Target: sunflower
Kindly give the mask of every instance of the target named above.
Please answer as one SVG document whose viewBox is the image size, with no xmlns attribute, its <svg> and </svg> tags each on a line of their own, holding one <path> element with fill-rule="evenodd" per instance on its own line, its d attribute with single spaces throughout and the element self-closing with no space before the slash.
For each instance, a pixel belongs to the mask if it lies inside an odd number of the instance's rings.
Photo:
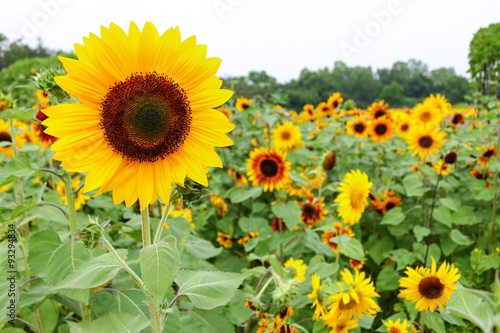
<svg viewBox="0 0 500 333">
<path fill-rule="evenodd" d="M 395 320 L 395 322 L 389 319 L 387 323 L 384 323 L 385 327 L 386 325 L 387 331 L 389 333 L 409 333 L 407 329 L 407 320 L 405 320 L 401 323 L 399 318 L 396 322 Z"/>
<path fill-rule="evenodd" d="M 226 248 L 231 248 L 232 246 L 232 239 L 231 235 L 225 234 L 219 231 L 217 232 L 217 236 L 216 240 L 220 245 L 225 247 Z"/>
<path fill-rule="evenodd" d="M 365 262 L 365 261 L 353 259 L 352 258 L 349 260 L 349 264 L 351 268 L 360 269 L 364 266 Z"/>
<path fill-rule="evenodd" d="M 247 160 L 247 165 L 249 180 L 252 181 L 252 185 L 256 187 L 262 185 L 265 191 L 273 191 L 274 189 L 278 190 L 282 188 L 285 183 L 289 181 L 289 171 L 292 163 L 286 161 L 286 153 L 278 151 L 272 147 L 268 149 L 264 148 L 256 149 L 250 153 L 250 159 Z"/>
<path fill-rule="evenodd" d="M 244 111 L 249 108 L 251 103 L 252 103 L 252 100 L 241 96 L 236 100 L 236 104 L 235 105 L 237 110 L 240 112 Z"/>
<path fill-rule="evenodd" d="M 228 172 L 228 176 L 232 178 L 236 183 L 237 187 L 241 187 L 248 184 L 248 181 L 246 177 L 234 169 L 233 168 L 229 168 L 227 172 Z"/>
<path fill-rule="evenodd" d="M 384 104 L 384 100 L 382 100 L 378 102 L 374 102 L 368 107 L 367 111 L 370 113 L 370 118 L 375 119 L 381 117 L 390 117 L 388 110 L 388 104 Z"/>
<path fill-rule="evenodd" d="M 171 206 L 169 212 L 169 216 L 176 217 L 182 217 L 186 219 L 190 224 L 190 228 L 195 228 L 195 224 L 193 223 L 193 219 L 191 210 L 190 209 L 186 207 L 182 208 L 182 203 L 180 199 L 177 199 Z M 168 223 L 164 223 L 164 229 L 168 229 Z M 162 215 L 166 207 L 166 206 L 163 206 L 162 211 Z"/>
<path fill-rule="evenodd" d="M 284 185 L 284 189 L 286 193 L 290 196 L 296 196 L 300 198 L 301 198 L 307 195 L 307 190 L 302 186 L 293 182 L 291 178 L 289 178 L 287 182 Z"/>
<path fill-rule="evenodd" d="M 86 203 L 86 201 L 90 199 L 90 196 L 84 195 L 81 190 L 76 194 L 75 199 L 75 208 L 77 211 L 81 209 Z M 58 181 L 60 182 L 56 182 L 56 189 L 61 196 L 60 195 L 60 200 L 64 202 L 64 206 L 68 204 L 64 184 L 62 181 Z M 80 188 L 80 177 L 74 177 L 71 182 L 71 186 L 73 190 L 76 190 Z"/>
<path fill-rule="evenodd" d="M 448 175 L 451 170 L 451 165 L 448 163 L 443 163 L 443 160 L 439 160 L 439 162 L 431 164 L 436 174 L 447 175 Z"/>
<path fill-rule="evenodd" d="M 393 123 L 390 118 L 385 116 L 381 116 L 368 122 L 368 134 L 373 141 L 380 142 L 384 142 L 390 139 L 393 135 Z"/>
<path fill-rule="evenodd" d="M 220 112 L 226 116 L 228 120 L 230 120 L 232 116 L 230 111 L 229 108 L 223 107 L 219 107 L 218 110 Z"/>
<path fill-rule="evenodd" d="M 451 126 L 454 129 L 458 128 L 460 125 L 464 123 L 464 119 L 465 119 L 463 114 L 457 112 L 455 113 L 454 113 L 450 120 Z"/>
<path fill-rule="evenodd" d="M 326 324 L 333 329 L 329 332 L 340 333 L 347 333 L 351 330 L 354 329 L 359 326 L 357 318 L 353 318 L 346 315 L 340 315 L 340 316 L 336 318 L 332 316 L 331 317 L 325 316 L 324 319 L 325 324 Z"/>
<path fill-rule="evenodd" d="M 326 317 L 330 320 L 333 318 L 339 318 L 340 315 L 351 318 L 357 315 L 361 320 L 365 314 L 371 317 L 379 311 L 380 311 L 380 307 L 375 302 L 373 298 L 381 296 L 375 291 L 375 287 L 369 277 L 365 279 L 366 274 L 355 269 L 355 276 L 346 268 L 341 273 L 343 284 L 339 283 L 343 289 L 338 293 L 329 297 L 329 298 L 332 303 L 329 307 L 329 311 Z"/>
<path fill-rule="evenodd" d="M 332 107 L 332 106 L 325 102 L 321 102 L 317 107 L 317 112 L 320 117 L 330 117 L 334 115 L 334 111 L 335 111 Z"/>
<path fill-rule="evenodd" d="M 58 138 L 54 136 L 47 134 L 44 132 L 47 127 L 41 124 L 41 122 L 42 122 L 48 118 L 46 114 L 40 108 L 35 117 L 36 121 L 32 121 L 32 126 L 39 140 L 39 145 L 43 148 L 48 148 L 54 143 L 58 140 Z"/>
<path fill-rule="evenodd" d="M 488 168 L 490 159 L 492 156 L 495 157 L 497 156 L 497 149 L 495 145 L 496 144 L 492 144 L 488 146 L 477 147 L 476 150 L 479 151 L 483 151 L 485 152 L 479 156 L 477 163 L 481 168 Z"/>
<path fill-rule="evenodd" d="M 300 115 L 303 119 L 305 119 L 309 121 L 314 121 L 316 118 L 316 114 L 315 110 L 314 105 L 311 104 L 307 104 L 303 106 L 303 109 Z"/>
<path fill-rule="evenodd" d="M 485 180 L 488 178 L 490 178 L 492 174 L 491 171 L 488 171 L 484 173 L 479 170 L 480 169 L 475 168 L 469 173 L 470 175 L 470 176 L 474 177 L 477 179 L 481 180 Z"/>
<path fill-rule="evenodd" d="M 291 266 L 295 270 L 295 274 L 294 279 L 295 279 L 300 282 L 306 281 L 305 280 L 305 276 L 307 268 L 302 259 L 299 259 L 295 260 L 291 258 L 284 264 L 285 268 L 290 268 Z"/>
<path fill-rule="evenodd" d="M 458 268 L 455 268 L 453 264 L 448 264 L 445 262 L 437 269 L 436 263 L 432 257 L 432 265 L 430 269 L 425 267 L 417 267 L 417 270 L 407 266 L 405 273 L 408 277 L 404 277 L 399 280 L 400 287 L 402 288 L 401 293 L 405 299 L 410 300 L 414 303 L 416 302 L 416 309 L 420 311 L 428 310 L 432 313 L 437 308 L 444 310 L 443 306 L 447 305 L 449 298 L 456 288 L 456 282 L 461 277 L 458 273 Z"/>
<path fill-rule="evenodd" d="M 9 122 L 0 119 L 0 153 L 2 153 L 6 156 L 12 158 L 13 154 L 12 140 L 11 129 Z M 23 147 L 26 141 L 24 137 L 19 133 L 20 131 L 16 129 L 16 134 L 15 138 L 17 150 Z M 18 127 L 22 126 L 22 123 L 14 119 L 14 127 Z"/>
<path fill-rule="evenodd" d="M 316 224 L 322 222 L 326 214 L 328 214 L 328 211 L 323 209 L 325 205 L 323 202 L 325 198 L 322 198 L 315 200 L 314 195 L 310 193 L 307 196 L 307 201 L 304 203 L 297 202 L 298 205 L 302 207 L 301 220 L 305 223 L 308 228 L 312 228 L 316 226 Z"/>
<path fill-rule="evenodd" d="M 404 139 L 405 139 L 413 126 L 413 124 L 410 117 L 406 114 L 403 114 L 398 120 L 396 124 L 396 134 L 400 137 Z"/>
<path fill-rule="evenodd" d="M 214 109 L 223 104 L 231 97 L 232 91 L 220 89 L 222 83 L 215 75 L 220 63 L 219 58 L 206 58 L 206 46 L 198 45 L 194 36 L 182 42 L 178 28 L 171 28 L 160 36 L 152 23 L 147 22 L 142 31 L 132 21 L 128 35 L 113 23 L 109 29 L 101 27 L 101 39 L 93 34 L 84 39 L 84 45 L 76 44 L 75 49 L 78 60 L 60 57 L 68 75 L 54 78 L 59 86 L 80 100 L 83 104 L 63 104 L 50 107 L 43 111 L 49 118 L 42 123 L 47 126 L 46 133 L 61 138 L 50 148 L 55 152 L 54 159 L 62 161 L 61 165 L 71 172 L 86 172 L 84 192 L 100 188 L 96 195 L 112 190 L 115 205 L 125 201 L 127 208 L 139 199 L 142 210 L 159 198 L 168 203 L 173 182 L 183 187 L 186 176 L 198 183 L 207 186 L 207 166 L 223 167 L 221 161 L 213 148 L 234 144 L 225 134 L 235 128 L 222 113 Z"/>
<path fill-rule="evenodd" d="M 323 169 L 328 171 L 334 168 L 336 164 L 336 154 L 334 151 L 330 151 L 328 152 L 327 152 L 323 159 L 323 161 L 322 165 Z"/>
<path fill-rule="evenodd" d="M 444 95 L 438 94 L 435 96 L 432 94 L 424 100 L 424 103 L 428 103 L 436 109 L 443 114 L 447 114 L 451 112 L 452 106 L 447 100 Z"/>
<path fill-rule="evenodd" d="M 238 244 L 243 245 L 244 245 L 252 238 L 254 238 L 258 236 L 259 234 L 259 232 L 250 232 L 250 233 L 244 236 L 238 240 Z"/>
<path fill-rule="evenodd" d="M 425 103 L 420 103 L 415 106 L 411 115 L 412 120 L 417 123 L 438 125 L 442 119 L 442 114 L 440 110 L 435 108 L 432 104 L 423 102 Z"/>
<path fill-rule="evenodd" d="M 356 116 L 354 116 L 355 120 L 350 120 L 346 122 L 346 133 L 350 135 L 353 135 L 359 138 L 363 138 L 367 137 L 368 133 L 367 131 L 368 127 L 368 125 L 364 116 L 360 115 Z"/>
<path fill-rule="evenodd" d="M 374 204 L 378 205 L 376 206 L 376 210 L 379 211 L 384 215 L 390 210 L 402 204 L 401 197 L 398 193 L 392 191 L 388 191 L 386 190 L 382 195 L 384 199 L 383 201 L 379 201 Z"/>
<path fill-rule="evenodd" d="M 308 298 L 314 300 L 311 308 L 316 307 L 313 315 L 312 320 L 316 320 L 321 317 L 325 315 L 327 311 L 325 304 L 326 303 L 326 299 L 323 294 L 322 289 L 320 282 L 320 276 L 315 272 L 311 277 L 312 289 L 312 293 L 308 294 Z"/>
<path fill-rule="evenodd" d="M 334 253 L 338 253 L 338 242 L 332 241 L 332 239 L 337 239 L 341 235 L 346 235 L 350 237 L 354 237 L 354 232 L 350 229 L 352 228 L 346 227 L 342 228 L 342 224 L 338 222 L 334 222 L 333 225 L 334 231 L 327 231 L 325 230 L 322 236 L 322 239 L 324 243 L 328 245 L 332 249 Z"/>
<path fill-rule="evenodd" d="M 283 219 L 276 217 L 275 216 L 272 223 L 272 227 L 273 231 L 278 232 L 285 232 L 287 229 L 286 225 L 283 221 Z"/>
<path fill-rule="evenodd" d="M 282 125 L 278 123 L 276 128 L 272 130 L 272 140 L 275 147 L 279 150 L 286 152 L 297 150 L 298 148 L 302 146 L 301 133 L 299 127 L 292 124 L 292 122 L 284 122 Z"/>
<path fill-rule="evenodd" d="M 433 126 L 435 125 L 423 125 L 415 126 L 407 136 L 406 140 L 409 145 L 408 150 L 413 151 L 413 156 L 418 154 L 421 159 L 431 156 L 435 153 L 439 153 L 440 148 L 445 142 L 444 138 L 447 134 L 439 131 L 439 127 Z"/>
<path fill-rule="evenodd" d="M 364 173 L 362 173 L 358 170 L 352 171 L 346 174 L 344 180 L 337 189 L 343 193 L 338 195 L 334 202 L 339 202 L 339 207 L 337 211 L 340 217 L 342 217 L 344 222 L 352 225 L 356 223 L 360 220 L 363 213 L 368 202 L 366 202 L 373 184 L 369 181 L 368 176 Z"/>
<path fill-rule="evenodd" d="M 37 98 L 40 102 L 41 106 L 42 109 L 48 107 L 50 104 L 49 96 L 50 97 L 52 96 L 48 92 L 44 90 L 39 89 L 41 90 L 37 90 L 36 93 Z"/>
<path fill-rule="evenodd" d="M 327 103 L 332 109 L 333 110 L 335 111 L 338 107 L 342 103 L 344 99 L 343 98 L 339 92 L 335 92 L 337 93 L 334 93 L 328 98 Z"/>
</svg>

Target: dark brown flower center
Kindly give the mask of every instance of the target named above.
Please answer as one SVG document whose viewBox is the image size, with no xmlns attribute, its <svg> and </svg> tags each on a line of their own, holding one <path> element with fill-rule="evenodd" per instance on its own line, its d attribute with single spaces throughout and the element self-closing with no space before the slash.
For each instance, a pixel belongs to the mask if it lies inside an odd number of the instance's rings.
<svg viewBox="0 0 500 333">
<path fill-rule="evenodd" d="M 339 101 L 338 100 L 334 100 L 332 104 L 333 108 L 337 108 L 339 104 Z"/>
<path fill-rule="evenodd" d="M 291 136 L 289 132 L 288 131 L 284 131 L 281 136 L 282 140 L 289 140 Z"/>
<path fill-rule="evenodd" d="M 445 157 L 445 163 L 450 164 L 452 164 L 456 162 L 457 158 L 457 153 L 453 152 L 449 152 Z"/>
<path fill-rule="evenodd" d="M 452 119 L 452 123 L 456 125 L 462 122 L 463 118 L 463 116 L 459 114 L 455 114 Z"/>
<path fill-rule="evenodd" d="M 399 329 L 395 327 L 392 327 L 389 329 L 389 333 L 401 333 L 400 329 Z"/>
<path fill-rule="evenodd" d="M 104 131 L 104 135 L 108 143 L 116 153 L 132 161 L 147 162 L 153 162 L 162 159 L 178 150 L 184 143 L 189 133 L 191 125 L 191 109 L 185 92 L 179 85 L 166 75 L 154 72 L 146 74 L 138 73 L 133 74 L 124 81 L 118 83 L 111 87 L 104 99 L 101 106 L 101 120 L 100 124 Z"/>
<path fill-rule="evenodd" d="M 445 285 L 441 283 L 439 278 L 437 277 L 424 277 L 420 282 L 418 287 L 419 291 L 425 298 L 430 299 L 435 299 L 441 297 L 444 293 Z"/>
<path fill-rule="evenodd" d="M 365 125 L 361 123 L 356 123 L 356 125 L 354 127 L 355 132 L 359 133 L 363 133 L 365 129 Z"/>
<path fill-rule="evenodd" d="M 430 148 L 433 144 L 433 138 L 429 136 L 424 136 L 420 138 L 419 138 L 418 142 L 420 147 L 425 148 Z"/>
<path fill-rule="evenodd" d="M 276 161 L 270 159 L 266 159 L 261 162 L 260 167 L 260 171 L 267 177 L 274 177 L 278 172 L 278 165 Z"/>
<path fill-rule="evenodd" d="M 0 142 L 12 142 L 12 138 L 10 134 L 6 132 L 0 132 Z"/>
<path fill-rule="evenodd" d="M 308 202 L 303 205 L 303 213 L 308 216 L 310 217 L 314 217 L 315 215 L 316 210 L 315 206 L 311 203 Z"/>
<path fill-rule="evenodd" d="M 388 202 L 386 205 L 386 209 L 387 211 L 395 207 L 395 204 L 392 202 Z"/>
<path fill-rule="evenodd" d="M 353 308 L 357 305 L 357 302 L 351 297 L 349 302 L 346 305 L 343 300 L 340 301 L 339 308 L 341 310 L 349 310 Z"/>
<path fill-rule="evenodd" d="M 493 149 L 490 149 L 488 150 L 482 155 L 486 158 L 490 158 L 492 155 L 493 157 L 494 151 Z"/>
<path fill-rule="evenodd" d="M 377 110 L 374 115 L 375 118 L 378 118 L 382 116 L 386 115 L 386 111 L 384 110 Z"/>
<path fill-rule="evenodd" d="M 384 135 L 387 131 L 387 125 L 383 124 L 379 124 L 375 126 L 375 133 L 379 135 Z"/>
<path fill-rule="evenodd" d="M 403 124 L 400 129 L 402 129 L 400 130 L 404 132 L 408 131 L 409 127 L 409 125 L 407 124 Z"/>
</svg>

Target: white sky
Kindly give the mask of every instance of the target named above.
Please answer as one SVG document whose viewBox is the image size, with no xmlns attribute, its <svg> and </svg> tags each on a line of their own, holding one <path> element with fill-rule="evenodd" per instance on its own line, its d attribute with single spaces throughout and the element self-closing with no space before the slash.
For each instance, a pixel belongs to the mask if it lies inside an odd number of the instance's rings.
<svg viewBox="0 0 500 333">
<path fill-rule="evenodd" d="M 306 67 L 312 70 L 327 67 L 332 68 L 335 61 L 340 60 L 351 66 L 360 65 L 374 68 L 389 67 L 397 60 L 420 59 L 432 69 L 443 67 L 454 67 L 459 74 L 465 75 L 468 68 L 468 48 L 474 33 L 481 27 L 500 21 L 500 0 L 311 0 L 307 1 L 289 0 L 108 0 L 2 0 L 0 24 L 0 31 L 10 38 L 27 37 L 26 42 L 35 43 L 37 35 L 41 37 L 45 46 L 58 49 L 69 50 L 91 32 L 99 34 L 99 27 L 114 22 L 126 30 L 131 19 L 141 27 L 148 20 L 153 22 L 160 33 L 172 26 L 179 26 L 184 38 L 196 34 L 199 43 L 208 45 L 209 56 L 216 56 L 222 59 L 219 76 L 244 75 L 251 70 L 264 70 L 282 82 L 298 77 L 301 70 Z M 376 13 L 381 14 L 382 23 L 375 21 Z"/>
</svg>

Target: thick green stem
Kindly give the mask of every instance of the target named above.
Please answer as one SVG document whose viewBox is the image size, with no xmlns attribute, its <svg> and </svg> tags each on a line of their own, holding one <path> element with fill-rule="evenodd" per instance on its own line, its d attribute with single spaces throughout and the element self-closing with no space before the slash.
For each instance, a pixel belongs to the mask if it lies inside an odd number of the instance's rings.
<svg viewBox="0 0 500 333">
<path fill-rule="evenodd" d="M 269 279 L 262 288 L 259 293 L 256 297 L 256 299 L 260 299 L 260 298 L 269 285 L 274 279 L 274 275 L 269 278 Z"/>
<path fill-rule="evenodd" d="M 161 333 L 161 328 L 160 319 L 158 310 L 154 303 L 151 295 L 140 278 L 128 265 L 118 254 L 110 242 L 103 236 L 103 242 L 105 246 L 112 254 L 120 264 L 131 276 L 136 283 L 144 293 L 146 295 L 148 303 L 148 307 L 150 312 L 151 321 L 153 333 Z"/>
<path fill-rule="evenodd" d="M 16 138 L 16 131 L 13 119 L 9 119 L 9 123 L 11 132 L 11 136 L 12 144 L 11 144 L 13 151 L 13 158 L 17 158 L 18 154 Z M 15 193 L 17 193 L 16 197 L 17 205 L 24 205 L 24 190 L 22 181 L 19 179 L 15 181 L 16 187 Z M 22 227 L 21 226 L 20 231 L 21 235 L 26 238 L 29 236 L 29 229 L 28 225 L 26 225 Z M 18 220 L 19 221 L 24 220 L 26 216 L 24 212 Z"/>
<path fill-rule="evenodd" d="M 168 206 L 165 207 L 165 211 L 163 213 L 157 229 L 153 243 L 154 244 L 158 243 L 161 237 L 162 232 L 164 228 L 164 226 L 168 218 L 169 214 L 172 204 L 172 202 L 170 202 Z"/>
<path fill-rule="evenodd" d="M 380 144 L 377 144 L 377 156 L 376 173 L 376 177 L 375 188 L 377 191 L 379 187 L 380 177 Z"/>
<path fill-rule="evenodd" d="M 149 210 L 149 206 L 146 206 L 145 208 L 141 210 L 142 228 L 142 233 L 143 247 L 145 247 L 151 245 L 150 223 Z"/>
<path fill-rule="evenodd" d="M 80 303 L 82 316 L 82 320 L 88 322 L 92 321 L 91 320 L 91 312 L 90 303 L 89 305 L 82 303 Z"/>
<path fill-rule="evenodd" d="M 63 176 L 64 182 L 63 180 L 64 185 L 65 193 L 67 199 L 68 211 L 69 224 L 70 228 L 71 236 L 75 237 L 77 233 L 77 223 L 76 216 L 75 199 L 75 195 L 72 189 L 72 185 L 71 176 L 69 172 L 65 172 L 67 173 Z"/>
<path fill-rule="evenodd" d="M 335 281 L 338 281 L 338 273 L 340 269 L 340 246 L 342 230 L 342 226 L 341 228 L 338 232 L 337 250 L 336 259 L 337 269 L 336 274 Z"/>
</svg>

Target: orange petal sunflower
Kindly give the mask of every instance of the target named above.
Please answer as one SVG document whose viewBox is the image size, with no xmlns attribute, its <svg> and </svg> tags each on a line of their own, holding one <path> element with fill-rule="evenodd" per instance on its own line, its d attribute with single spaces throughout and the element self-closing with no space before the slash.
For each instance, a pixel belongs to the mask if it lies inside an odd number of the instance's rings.
<svg viewBox="0 0 500 333">
<path fill-rule="evenodd" d="M 172 183 L 183 186 L 186 176 L 203 185 L 208 186 L 206 173 L 208 166 L 222 167 L 221 161 L 213 148 L 232 145 L 232 141 L 224 134 L 235 128 L 222 113 L 214 109 L 226 102 L 232 95 L 232 91 L 220 89 L 222 82 L 216 75 L 221 60 L 217 58 L 206 58 L 207 46 L 197 44 L 194 36 L 182 41 L 179 28 L 172 28 L 160 35 L 152 23 L 147 22 L 142 31 L 132 21 L 127 34 L 113 23 L 109 28 L 101 27 L 101 38 L 93 34 L 84 39 L 83 45 L 76 44 L 75 49 L 78 59 L 60 58 L 68 75 L 54 78 L 59 86 L 80 100 L 83 104 L 65 104 L 49 107 L 43 111 L 49 118 L 42 123 L 47 127 L 45 133 L 61 138 L 50 148 L 56 152 L 54 159 L 62 161 L 61 165 L 69 171 L 86 173 L 84 192 L 100 188 L 96 195 L 112 190 L 115 205 L 124 201 L 128 207 L 138 200 L 142 209 L 160 198 L 165 202 L 169 201 Z"/>
<path fill-rule="evenodd" d="M 380 142 L 384 142 L 390 139 L 393 135 L 393 123 L 389 117 L 382 116 L 368 122 L 368 133 L 370 137 L 373 141 Z"/>
<path fill-rule="evenodd" d="M 413 151 L 413 156 L 418 154 L 421 159 L 431 156 L 436 153 L 439 153 L 441 147 L 445 142 L 444 138 L 447 134 L 444 132 L 440 132 L 438 127 L 431 124 L 426 125 L 418 125 L 413 128 L 406 138 L 406 140 L 409 145 L 408 150 Z"/>
<path fill-rule="evenodd" d="M 384 104 L 384 100 L 382 100 L 378 102 L 373 102 L 371 106 L 369 106 L 367 110 L 370 114 L 371 118 L 374 119 L 385 116 L 389 118 L 388 105 L 389 104 Z"/>
<path fill-rule="evenodd" d="M 257 148 L 250 153 L 250 159 L 247 160 L 247 166 L 249 179 L 254 187 L 263 186 L 264 191 L 273 191 L 274 189 L 278 190 L 282 188 L 285 183 L 289 181 L 289 171 L 292 163 L 286 161 L 286 153 L 281 152 L 276 150 L 272 147 L 268 149 L 262 147 L 261 149 Z"/>
<path fill-rule="evenodd" d="M 346 133 L 350 135 L 353 135 L 359 138 L 363 138 L 367 137 L 368 133 L 367 131 L 368 127 L 365 117 L 361 115 L 357 116 L 354 116 L 355 120 L 351 120 L 347 121 L 346 126 Z"/>
<path fill-rule="evenodd" d="M 307 200 L 305 203 L 297 202 L 298 205 L 302 207 L 302 211 L 301 220 L 305 223 L 308 228 L 313 228 L 316 224 L 321 222 L 324 220 L 324 216 L 329 212 L 323 209 L 325 205 L 323 202 L 325 198 L 322 198 L 315 200 L 314 195 L 309 193 L 307 196 Z"/>
</svg>

